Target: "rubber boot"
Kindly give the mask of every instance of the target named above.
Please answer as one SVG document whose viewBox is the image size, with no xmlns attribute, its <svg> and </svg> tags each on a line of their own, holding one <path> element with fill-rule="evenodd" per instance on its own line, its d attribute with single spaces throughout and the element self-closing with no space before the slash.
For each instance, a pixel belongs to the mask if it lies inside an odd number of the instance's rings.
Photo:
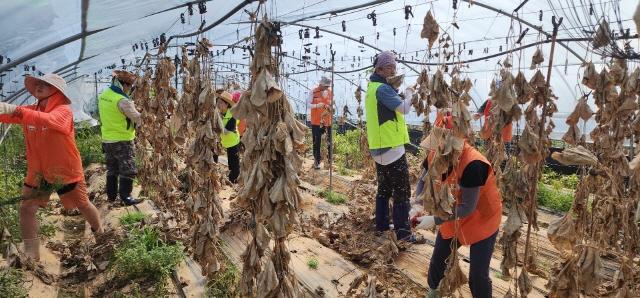
<svg viewBox="0 0 640 298">
<path fill-rule="evenodd" d="M 405 200 L 398 202 L 394 202 L 392 214 L 393 222 L 396 234 L 398 240 L 408 240 L 411 235 L 411 231 L 409 219 L 410 204 L 409 200 Z"/>
<path fill-rule="evenodd" d="M 389 199 L 385 197 L 381 197 L 377 196 L 376 199 L 375 217 L 376 225 L 376 231 L 381 232 L 389 230 Z"/>
<path fill-rule="evenodd" d="M 125 177 L 120 177 L 119 182 L 119 194 L 121 199 L 124 204 L 128 206 L 135 205 L 141 202 L 141 200 L 136 199 L 132 197 L 131 198 L 131 194 L 133 189 L 133 179 L 132 179 Z"/>
<path fill-rule="evenodd" d="M 36 262 L 39 262 L 40 258 L 40 242 L 39 238 L 34 238 L 36 239 L 24 239 L 24 244 L 25 252 L 28 258 L 30 258 Z"/>
<path fill-rule="evenodd" d="M 109 176 L 109 174 L 106 178 L 106 192 L 108 200 L 108 201 L 113 202 L 116 200 L 118 193 L 118 177 L 116 176 Z"/>
</svg>

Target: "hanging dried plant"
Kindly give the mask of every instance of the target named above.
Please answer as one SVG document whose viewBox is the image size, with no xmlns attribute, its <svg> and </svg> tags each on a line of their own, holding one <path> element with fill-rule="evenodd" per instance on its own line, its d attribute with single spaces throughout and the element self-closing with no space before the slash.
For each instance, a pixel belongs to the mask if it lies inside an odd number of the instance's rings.
<svg viewBox="0 0 640 298">
<path fill-rule="evenodd" d="M 611 40 L 611 35 L 608 22 L 606 19 L 602 19 L 602 20 L 599 25 L 592 42 L 594 50 L 602 47 L 608 45 Z"/>
<path fill-rule="evenodd" d="M 567 213 L 562 217 L 550 223 L 548 228 L 547 235 L 549 239 L 556 249 L 560 251 L 572 251 L 577 239 L 577 231 L 575 223 L 571 213 Z"/>
<path fill-rule="evenodd" d="M 448 258 L 447 263 L 447 267 L 444 278 L 440 282 L 438 286 L 438 293 L 444 297 L 452 295 L 462 286 L 468 282 L 468 278 L 466 276 L 462 271 L 459 264 L 459 258 L 457 253 L 452 253 L 452 255 Z M 456 239 L 452 240 L 456 242 Z"/>
<path fill-rule="evenodd" d="M 555 152 L 552 154 L 552 158 L 565 165 L 582 166 L 598 166 L 598 158 L 594 155 L 587 149 L 582 146 L 577 146 L 564 149 L 562 152 Z"/>
<path fill-rule="evenodd" d="M 297 212 L 300 202 L 298 170 L 303 166 L 297 151 L 304 142 L 304 125 L 295 119 L 288 101 L 275 79 L 279 72 L 272 53 L 272 47 L 279 47 L 278 28 L 264 19 L 257 27 L 255 37 L 255 58 L 251 64 L 252 80 L 252 87 L 231 111 L 235 118 L 247 119 L 247 129 L 242 139 L 245 144 L 241 173 L 242 186 L 238 193 L 238 203 L 249 211 L 254 217 L 255 227 L 251 232 L 253 237 L 242 256 L 243 262 L 243 275 L 240 282 L 241 296 L 276 297 L 299 297 L 301 293 L 297 282 L 289 267 L 290 255 L 285 242 L 294 225 L 298 223 Z M 275 243 L 270 247 L 271 239 Z"/>
<path fill-rule="evenodd" d="M 537 48 L 533 56 L 532 55 L 532 60 L 530 68 L 530 70 L 533 70 L 540 66 L 540 64 L 544 62 L 544 56 L 542 52 L 541 48 Z"/>
<path fill-rule="evenodd" d="M 584 246 L 576 264 L 578 275 L 577 279 L 579 288 L 583 290 L 587 294 L 593 294 L 596 287 L 600 284 L 602 277 L 602 272 L 603 268 L 599 250 L 597 248 L 590 246 Z"/>
<path fill-rule="evenodd" d="M 423 27 L 421 33 L 421 38 L 428 39 L 428 48 L 431 49 L 434 43 L 438 39 L 439 31 L 439 26 L 434 17 L 430 9 L 424 19 Z"/>
<path fill-rule="evenodd" d="M 595 66 L 592 62 L 589 62 L 581 66 L 586 68 L 585 69 L 583 75 L 582 83 L 586 86 L 591 89 L 596 89 L 597 81 L 598 81 L 599 73 L 596 71 Z"/>
</svg>

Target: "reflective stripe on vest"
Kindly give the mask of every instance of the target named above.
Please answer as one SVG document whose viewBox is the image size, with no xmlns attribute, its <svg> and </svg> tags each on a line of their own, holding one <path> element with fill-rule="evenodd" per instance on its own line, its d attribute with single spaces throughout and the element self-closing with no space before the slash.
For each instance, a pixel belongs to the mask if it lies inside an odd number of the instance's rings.
<svg viewBox="0 0 640 298">
<path fill-rule="evenodd" d="M 369 149 L 391 148 L 410 143 L 407 125 L 403 114 L 395 111 L 396 119 L 387 121 L 385 123 L 379 124 L 378 117 L 378 101 L 376 95 L 377 89 L 383 84 L 378 82 L 369 82 L 366 95 L 365 105 L 367 136 Z"/>
<path fill-rule="evenodd" d="M 480 187 L 480 192 L 476 208 L 471 214 L 464 218 L 457 221 L 448 221 L 443 223 L 439 229 L 443 239 L 450 239 L 456 236 L 459 242 L 463 245 L 471 245 L 487 238 L 497 231 L 501 223 L 502 209 L 501 196 L 497 186 L 492 167 L 490 166 L 489 170 L 489 174 L 484 186 Z M 448 176 L 444 183 L 454 186 L 452 189 L 458 189 L 459 180 L 467 165 L 473 161 L 479 160 L 489 165 L 492 164 L 478 151 L 465 142 L 464 148 L 458 164 Z M 459 190 L 454 192 L 456 200 L 456 205 L 461 204 L 461 199 Z M 431 151 L 428 158 L 430 164 L 433 159 L 435 151 Z"/>
<path fill-rule="evenodd" d="M 331 105 L 331 101 L 333 97 L 332 91 L 329 89 L 327 89 L 327 96 L 323 96 L 323 92 L 318 88 L 313 89 L 313 98 L 311 104 L 323 103 L 327 107 L 321 108 L 311 108 L 311 125 L 317 125 L 330 126 L 332 122 L 332 116 L 330 110 L 327 106 Z"/>
<path fill-rule="evenodd" d="M 223 118 L 223 124 L 226 128 L 227 123 L 232 119 L 236 122 L 236 130 L 234 131 L 228 131 L 227 133 L 223 133 L 221 137 L 221 143 L 224 148 L 230 148 L 239 144 L 240 140 L 240 136 L 238 132 L 237 125 L 237 121 L 234 119 L 231 113 L 230 109 L 228 109 Z"/>
<path fill-rule="evenodd" d="M 122 94 L 118 94 L 109 87 L 100 94 L 98 102 L 99 113 L 101 122 L 101 127 L 102 139 L 106 141 L 130 141 L 135 139 L 135 129 L 133 124 L 118 107 L 118 103 L 125 98 Z"/>
</svg>

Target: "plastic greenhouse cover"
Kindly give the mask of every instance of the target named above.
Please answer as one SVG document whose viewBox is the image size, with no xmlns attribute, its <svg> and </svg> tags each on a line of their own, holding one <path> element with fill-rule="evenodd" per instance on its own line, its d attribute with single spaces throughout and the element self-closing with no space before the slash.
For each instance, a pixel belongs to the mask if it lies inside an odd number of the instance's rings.
<svg viewBox="0 0 640 298">
<path fill-rule="evenodd" d="M 454 12 L 451 1 L 406 0 L 389 2 L 337 14 L 326 14 L 301 21 L 297 24 L 309 26 L 310 38 L 299 39 L 300 30 L 308 29 L 294 25 L 282 25 L 284 39 L 283 50 L 289 57 L 284 57 L 282 82 L 297 112 L 305 112 L 307 92 L 328 72 L 319 71 L 314 64 L 330 69 L 331 50 L 336 52 L 335 71 L 349 71 L 369 66 L 377 50 L 359 42 L 360 37 L 366 43 L 382 50 L 395 50 L 408 61 L 437 63 L 446 61 L 441 57 L 427 58 L 426 40 L 419 38 L 424 16 L 430 8 L 444 32 L 448 32 L 463 61 L 506 50 L 512 46 L 516 35 L 528 27 L 480 6 L 458 1 L 458 9 Z M 100 91 L 107 86 L 110 65 L 121 67 L 123 58 L 128 69 L 134 69 L 136 63 L 144 54 L 143 50 L 132 50 L 134 44 L 146 43 L 152 48 L 152 39 L 164 33 L 168 36 L 196 31 L 204 20 L 205 26 L 214 23 L 243 1 L 214 0 L 206 2 L 207 13 L 200 15 L 196 4 L 193 8 L 194 14 L 190 17 L 186 7 L 165 11 L 187 1 L 131 1 L 89 0 L 87 30 L 96 30 L 113 27 L 87 37 L 82 58 L 88 58 L 74 68 L 74 76 L 88 75 L 75 82 L 88 85 L 80 99 L 89 102 L 95 99 L 95 86 Z M 0 55 L 14 58 L 81 32 L 81 1 L 6 1 L 0 14 Z M 218 26 L 202 34 L 214 43 L 216 83 L 234 79 L 245 86 L 248 79 L 248 53 L 240 49 L 226 49 L 229 44 L 246 45 L 241 40 L 251 34 L 246 11 L 254 11 L 258 3 L 250 3 Z M 574 1 L 574 7 L 567 7 L 569 0 L 529 1 L 518 13 L 519 17 L 550 32 L 552 14 L 565 17 L 558 38 L 585 36 L 582 30 L 595 30 L 591 25 L 599 20 L 582 20 L 577 25 L 578 14 L 588 10 L 586 1 Z M 564 119 L 572 110 L 576 100 L 585 90 L 579 83 L 582 71 L 580 59 L 558 44 L 555 55 L 552 88 L 559 99 L 555 122 L 557 135 L 565 131 Z M 372 1 L 302 0 L 268 0 L 263 8 L 273 20 L 289 22 L 326 12 L 368 3 Z M 474 110 L 486 99 L 490 83 L 499 68 L 498 64 L 506 55 L 471 63 L 461 71 L 475 83 L 471 94 L 475 101 L 469 109 Z M 334 93 L 338 112 L 346 105 L 354 115 L 357 105 L 353 95 L 357 85 L 365 89 L 369 73 L 361 71 L 335 75 Z M 80 57 L 82 41 L 78 41 L 31 59 L 25 64 L 37 66 L 38 71 L 49 72 L 74 62 Z M 615 12 L 612 4 L 620 4 L 620 18 L 624 27 L 635 28 L 630 21 L 636 2 L 599 0 L 595 2 L 596 8 L 613 19 Z M 512 54 L 513 70 L 522 69 L 529 78 L 534 72 L 528 69 L 535 46 Z M 20 90 L 23 68 L 19 66 L 8 74 L 3 92 Z M 572 42 L 567 45 L 588 61 L 593 59 L 599 69 L 603 62 L 597 55 L 587 54 L 585 42 Z M 510 13 L 519 2 L 482 0 L 478 1 Z M 405 85 L 414 84 L 418 73 L 399 63 L 398 71 L 406 74 Z M 522 41 L 523 45 L 547 38 L 531 28 Z M 547 43 L 540 46 L 546 57 L 542 67 L 545 75 L 551 45 Z M 196 37 L 172 39 L 171 46 L 195 41 Z M 315 27 L 349 36 L 356 40 L 321 31 L 316 39 Z M 423 119 L 412 113 L 407 121 L 416 125 Z M 411 5 L 413 16 L 405 20 L 405 5 Z M 171 57 L 179 52 L 179 48 L 169 48 L 167 55 Z M 310 63 L 300 62 L 303 55 L 311 56 Z M 411 65 L 413 69 L 419 71 L 427 66 Z M 186 17 L 184 25 L 180 20 L 181 13 Z M 98 83 L 94 82 L 94 72 L 98 77 Z M 375 12 L 375 27 L 371 12 Z M 594 123 L 586 123 L 587 130 Z M 305 47 L 311 51 L 303 54 Z M 543 20 L 538 19 L 542 10 Z M 459 28 L 453 29 L 453 21 Z M 428 66 L 432 72 L 436 66 Z"/>
</svg>

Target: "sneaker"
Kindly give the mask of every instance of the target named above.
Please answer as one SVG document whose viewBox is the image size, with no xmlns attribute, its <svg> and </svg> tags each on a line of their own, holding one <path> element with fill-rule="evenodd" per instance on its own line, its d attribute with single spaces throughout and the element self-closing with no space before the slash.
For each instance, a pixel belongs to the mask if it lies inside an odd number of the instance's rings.
<svg viewBox="0 0 640 298">
<path fill-rule="evenodd" d="M 138 203 L 142 202 L 142 199 L 137 199 L 130 197 L 125 198 L 127 199 L 122 199 L 122 201 L 126 206 L 130 206 L 140 204 Z"/>
<path fill-rule="evenodd" d="M 321 169 L 320 168 L 320 163 L 318 162 L 314 162 L 313 168 L 317 170 Z"/>
</svg>

